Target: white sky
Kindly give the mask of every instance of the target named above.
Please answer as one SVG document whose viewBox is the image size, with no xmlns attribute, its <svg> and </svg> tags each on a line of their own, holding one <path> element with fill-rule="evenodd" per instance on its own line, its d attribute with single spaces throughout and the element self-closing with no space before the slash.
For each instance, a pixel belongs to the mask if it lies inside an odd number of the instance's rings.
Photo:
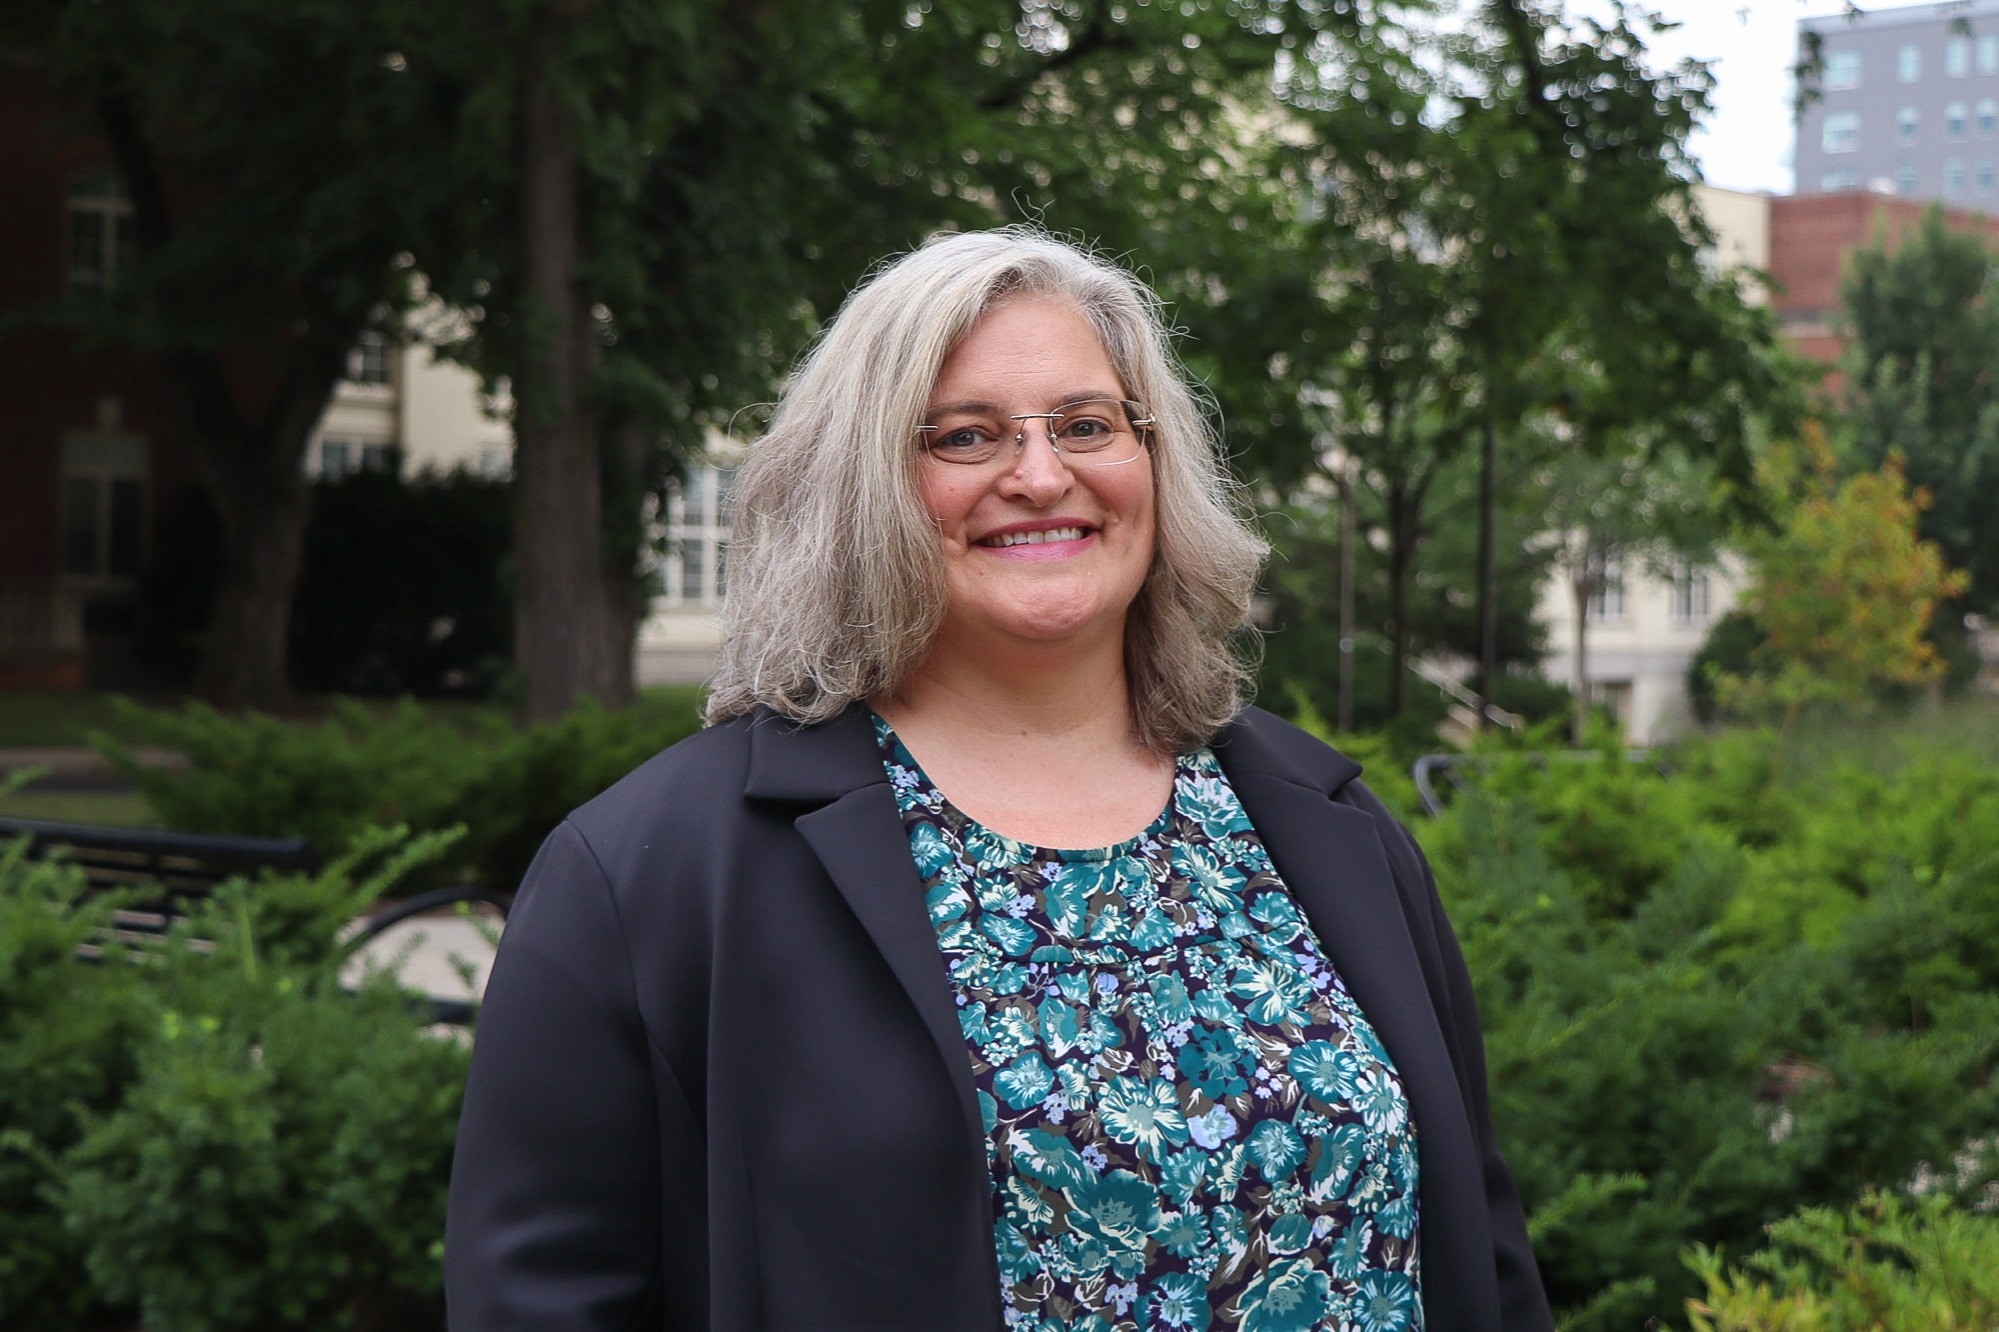
<svg viewBox="0 0 1999 1332">
<path fill-rule="evenodd" d="M 1689 142 L 1709 183 L 1726 188 L 1790 193 L 1793 187 L 1791 99 L 1798 19 L 1842 13 L 1841 0 L 1639 0 L 1639 5 L 1681 25 L 1648 43 L 1658 66 L 1670 66 L 1686 56 L 1711 61 L 1715 80 L 1710 121 Z M 1568 0 L 1568 13 L 1580 17 L 1607 17 L 1611 6 L 1601 0 Z M 1891 8 L 1902 1 L 1896 0 L 1867 8 Z"/>
</svg>

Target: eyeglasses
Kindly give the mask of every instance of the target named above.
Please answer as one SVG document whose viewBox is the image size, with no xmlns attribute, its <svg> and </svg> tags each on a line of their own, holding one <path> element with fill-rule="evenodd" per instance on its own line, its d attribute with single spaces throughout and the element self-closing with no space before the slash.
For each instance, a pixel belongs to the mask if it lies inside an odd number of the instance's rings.
<svg viewBox="0 0 1999 1332">
<path fill-rule="evenodd" d="M 952 465 L 978 466 L 1016 457 L 1025 445 L 1028 421 L 1042 421 L 1051 448 L 1074 465 L 1105 466 L 1131 463 L 1151 447 L 1154 421 L 1140 404 L 1130 400 L 1092 399 L 1064 404 L 1046 412 L 1003 415 L 957 410 L 916 428 L 930 458 Z M 1010 438 L 1011 453 L 1004 448 Z"/>
</svg>

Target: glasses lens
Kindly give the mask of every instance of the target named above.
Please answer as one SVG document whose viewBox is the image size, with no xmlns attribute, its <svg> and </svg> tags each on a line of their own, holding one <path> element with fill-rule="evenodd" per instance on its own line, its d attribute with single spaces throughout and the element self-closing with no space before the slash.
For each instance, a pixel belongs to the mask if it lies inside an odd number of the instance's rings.
<svg viewBox="0 0 1999 1332">
<path fill-rule="evenodd" d="M 1057 453 L 1080 464 L 1105 465 L 1131 461 L 1143 451 L 1143 429 L 1151 424 L 1137 404 L 1111 399 L 1094 399 L 1067 403 L 1043 413 L 990 418 L 976 414 L 953 413 L 927 423 L 918 430 L 921 444 L 931 458 L 941 463 L 978 466 L 1017 455 L 1019 443 L 1039 424 Z"/>
</svg>

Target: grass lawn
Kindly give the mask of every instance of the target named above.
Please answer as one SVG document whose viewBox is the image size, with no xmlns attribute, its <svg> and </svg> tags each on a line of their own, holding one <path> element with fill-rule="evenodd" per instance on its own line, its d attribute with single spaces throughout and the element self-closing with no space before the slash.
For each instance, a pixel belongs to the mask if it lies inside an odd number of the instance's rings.
<svg viewBox="0 0 1999 1332">
<path fill-rule="evenodd" d="M 86 692 L 26 691 L 0 691 L 0 748 L 43 748 L 84 746 L 89 732 L 102 729 L 116 735 L 122 733 L 110 694 Z"/>
<path fill-rule="evenodd" d="M 0 796 L 0 817 L 130 827 L 157 826 L 157 821 L 144 798 L 133 792 L 16 792 Z"/>
</svg>

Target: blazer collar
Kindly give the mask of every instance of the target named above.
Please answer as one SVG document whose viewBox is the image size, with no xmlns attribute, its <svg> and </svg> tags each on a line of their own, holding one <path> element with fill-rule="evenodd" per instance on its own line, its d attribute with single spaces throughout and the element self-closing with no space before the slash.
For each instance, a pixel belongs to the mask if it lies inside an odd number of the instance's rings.
<svg viewBox="0 0 1999 1332">
<path fill-rule="evenodd" d="M 821 806 L 868 785 L 886 784 L 886 775 L 875 742 L 867 708 L 857 702 L 826 723 L 807 725 L 784 718 L 760 704 L 749 719 L 749 761 L 745 792 L 749 798 Z"/>
<path fill-rule="evenodd" d="M 1232 781 L 1251 774 L 1271 776 L 1330 796 L 1360 775 L 1362 765 L 1301 730 L 1258 708 L 1246 708 L 1231 721 L 1212 747 Z"/>
</svg>

